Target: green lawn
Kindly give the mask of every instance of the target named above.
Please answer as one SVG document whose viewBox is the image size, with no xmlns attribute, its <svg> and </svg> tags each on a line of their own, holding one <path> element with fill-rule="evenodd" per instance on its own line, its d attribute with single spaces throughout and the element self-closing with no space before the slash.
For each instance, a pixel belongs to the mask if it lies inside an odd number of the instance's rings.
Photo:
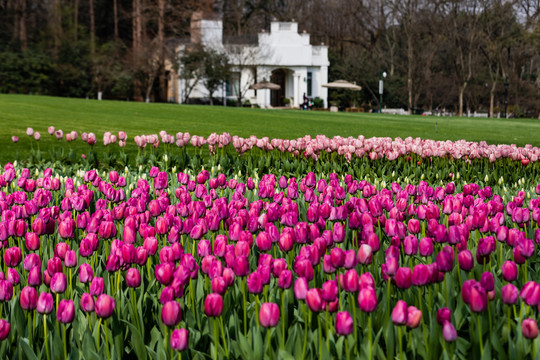
<svg viewBox="0 0 540 360">
<path fill-rule="evenodd" d="M 40 144 L 43 150 L 55 143 L 47 133 L 47 128 L 52 125 L 65 131 L 94 132 L 100 143 L 104 131 L 117 132 L 122 129 L 129 135 L 128 146 L 134 148 L 133 136 L 140 134 L 158 133 L 161 129 L 173 134 L 179 131 L 205 136 L 213 132 L 220 133 L 226 131 L 232 135 L 247 136 L 251 135 L 287 138 L 294 138 L 309 134 L 313 136 L 319 134 L 349 136 L 384 137 L 418 137 L 439 140 L 455 140 L 462 139 L 492 143 L 514 143 L 521 146 L 527 144 L 540 145 L 540 120 L 526 119 L 505 120 L 501 119 L 444 118 L 434 117 L 319 112 L 315 111 L 246 109 L 217 106 L 199 106 L 91 100 L 20 95 L 0 95 L 0 147 L 0 163 L 12 160 L 18 151 L 24 158 L 26 149 L 30 143 L 25 132 L 27 127 L 32 127 L 43 135 Z M 17 144 L 12 144 L 11 135 L 17 135 L 22 140 Z M 82 144 L 76 144 L 77 148 L 83 149 Z"/>
</svg>

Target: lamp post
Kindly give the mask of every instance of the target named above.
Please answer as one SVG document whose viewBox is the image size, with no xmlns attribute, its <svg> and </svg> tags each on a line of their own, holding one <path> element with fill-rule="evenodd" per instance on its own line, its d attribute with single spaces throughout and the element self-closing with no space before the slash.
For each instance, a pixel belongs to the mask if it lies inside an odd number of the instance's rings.
<svg viewBox="0 0 540 360">
<path fill-rule="evenodd" d="M 383 83 L 383 79 L 386 78 L 387 74 L 385 71 L 379 71 L 379 113 L 382 113 L 382 98 L 384 85 Z"/>
<path fill-rule="evenodd" d="M 508 100 L 508 85 L 509 87 L 508 81 L 508 77 L 506 77 L 505 80 L 504 87 L 505 91 L 505 95 L 504 104 L 505 105 L 504 112 L 504 117 L 507 118 L 507 114 Z"/>
</svg>

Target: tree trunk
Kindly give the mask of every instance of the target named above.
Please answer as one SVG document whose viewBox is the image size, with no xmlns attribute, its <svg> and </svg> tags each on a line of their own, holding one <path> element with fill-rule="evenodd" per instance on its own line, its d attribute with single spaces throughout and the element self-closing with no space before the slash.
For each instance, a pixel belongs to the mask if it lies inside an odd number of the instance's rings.
<svg viewBox="0 0 540 360">
<path fill-rule="evenodd" d="M 95 50 L 95 21 L 94 4 L 94 0 L 89 0 L 90 30 L 90 54 L 94 56 Z"/>
<path fill-rule="evenodd" d="M 412 81 L 413 73 L 413 66 L 414 56 L 412 40 L 412 34 L 408 33 L 407 36 L 407 58 L 408 62 L 407 79 L 408 103 L 409 109 L 409 114 L 412 114 L 413 100 L 413 79 Z"/>
<path fill-rule="evenodd" d="M 74 0 L 73 10 L 73 14 L 74 32 L 74 41 L 77 41 L 78 39 L 78 16 L 79 4 L 79 0 Z"/>
<path fill-rule="evenodd" d="M 136 70 L 140 65 L 140 54 L 142 43 L 142 7 L 141 0 L 133 0 L 132 21 L 132 36 L 133 34 L 132 53 L 133 55 L 132 64 Z M 138 101 L 142 101 L 142 93 L 141 84 L 140 80 L 136 79 L 134 81 L 134 100 Z"/>
<path fill-rule="evenodd" d="M 459 89 L 459 103 L 458 112 L 458 116 L 461 117 L 463 116 L 463 105 L 464 93 L 467 86 L 467 82 L 466 82 L 462 84 Z"/>
<path fill-rule="evenodd" d="M 54 0 L 53 7 L 53 20 L 52 18 L 53 26 L 53 57 L 57 59 L 59 49 L 61 45 L 62 31 L 62 27 L 61 0 Z"/>
<path fill-rule="evenodd" d="M 490 118 L 493 118 L 494 116 L 494 103 L 495 93 L 497 82 L 493 80 L 492 85 L 490 91 L 490 103 L 489 114 Z"/>
<path fill-rule="evenodd" d="M 19 38 L 21 45 L 21 51 L 23 51 L 24 52 L 27 48 L 27 40 L 26 19 L 27 15 L 26 6 L 26 0 L 19 0 L 21 11 L 21 13 L 19 23 Z"/>
<path fill-rule="evenodd" d="M 165 25 L 165 0 L 159 0 L 158 3 L 158 29 L 159 63 L 158 69 L 159 87 L 159 93 L 158 100 L 163 101 L 166 97 L 167 91 L 166 87 L 165 70 L 165 33 L 164 29 Z"/>
<path fill-rule="evenodd" d="M 118 24 L 118 6 L 117 1 L 119 0 L 114 0 L 113 3 L 113 7 L 114 25 L 114 40 L 117 41 L 118 41 L 119 37 Z"/>
</svg>

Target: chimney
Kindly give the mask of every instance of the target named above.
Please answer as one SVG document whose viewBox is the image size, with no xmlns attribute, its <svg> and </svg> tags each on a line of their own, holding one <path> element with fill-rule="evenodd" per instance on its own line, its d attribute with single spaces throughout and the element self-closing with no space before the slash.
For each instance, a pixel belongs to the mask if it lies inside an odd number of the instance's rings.
<svg viewBox="0 0 540 360">
<path fill-rule="evenodd" d="M 190 39 L 192 44 L 199 44 L 201 43 L 202 35 L 201 25 L 202 25 L 203 14 L 201 11 L 197 11 L 192 14 L 191 18 L 190 27 Z"/>
</svg>

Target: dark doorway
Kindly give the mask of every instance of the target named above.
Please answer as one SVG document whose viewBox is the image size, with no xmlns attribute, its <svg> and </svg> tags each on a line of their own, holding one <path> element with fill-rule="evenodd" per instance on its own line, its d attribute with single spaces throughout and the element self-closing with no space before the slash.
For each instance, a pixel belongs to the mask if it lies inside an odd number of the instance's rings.
<svg viewBox="0 0 540 360">
<path fill-rule="evenodd" d="M 280 85 L 280 90 L 271 90 L 271 106 L 276 107 L 281 107 L 285 105 L 284 101 L 285 95 L 285 86 L 286 74 L 285 70 L 281 69 L 277 69 L 272 72 L 270 82 Z"/>
</svg>

